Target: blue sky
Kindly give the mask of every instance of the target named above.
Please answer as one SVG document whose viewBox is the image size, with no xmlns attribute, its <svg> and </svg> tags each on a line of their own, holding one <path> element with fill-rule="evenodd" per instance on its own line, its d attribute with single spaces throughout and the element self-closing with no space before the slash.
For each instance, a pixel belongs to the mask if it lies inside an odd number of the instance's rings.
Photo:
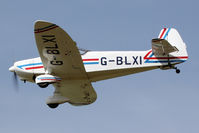
<svg viewBox="0 0 199 133">
<path fill-rule="evenodd" d="M 31 0 L 33 1 L 21 0 L 16 1 L 0 0 L 0 13 L 1 33 L 0 31 L 1 50 L 0 55 L 1 65 L 0 74 L 1 72 L 0 115 L 0 132 L 7 133 L 15 132 L 20 133 L 26 133 L 45 132 L 52 133 L 56 132 L 85 133 L 112 133 L 119 133 L 123 132 L 128 133 L 188 133 L 192 133 L 199 132 L 199 104 L 198 71 L 199 63 L 197 58 L 199 46 L 198 44 L 199 2 L 196 0 L 183 1 L 179 0 L 169 0 L 165 1 L 159 0 L 99 0 L 75 0 L 62 0 L 56 1 L 48 0 Z M 31 58 L 39 56 L 34 39 L 33 27 L 36 20 L 45 20 L 55 23 L 65 29 L 77 43 L 79 47 L 94 50 L 147 50 L 151 48 L 151 39 L 157 37 L 161 29 L 165 27 L 173 27 L 178 30 L 187 46 L 189 57 L 189 61 L 177 66 L 182 70 L 178 76 L 173 69 L 165 71 L 159 70 L 155 70 L 143 73 L 92 83 L 99 97 L 96 102 L 88 106 L 75 107 L 68 104 L 64 104 L 53 110 L 46 106 L 45 101 L 48 96 L 52 95 L 54 90 L 53 86 L 43 89 L 32 83 L 23 84 L 23 82 L 19 83 L 19 91 L 17 92 L 13 89 L 12 74 L 7 69 L 12 65 L 14 61 Z"/>
</svg>

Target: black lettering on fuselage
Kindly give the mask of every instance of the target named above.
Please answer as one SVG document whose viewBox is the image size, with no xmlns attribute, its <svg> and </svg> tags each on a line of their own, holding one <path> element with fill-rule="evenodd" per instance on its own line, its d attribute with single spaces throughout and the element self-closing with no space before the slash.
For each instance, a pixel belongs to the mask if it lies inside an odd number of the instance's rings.
<svg viewBox="0 0 199 133">
<path fill-rule="evenodd" d="M 128 62 L 128 59 L 126 55 L 125 58 L 125 65 L 130 65 L 132 64 Z"/>
<path fill-rule="evenodd" d="M 134 61 L 133 60 L 133 65 L 137 64 L 138 66 L 137 58 L 138 60 L 138 56 L 134 57 L 136 56 L 132 56 Z"/>
<path fill-rule="evenodd" d="M 101 65 L 107 65 L 107 62 L 106 57 L 102 57 L 101 60 Z"/>
<path fill-rule="evenodd" d="M 117 65 L 122 65 L 123 63 L 123 58 L 121 57 L 117 57 L 116 60 Z"/>
</svg>

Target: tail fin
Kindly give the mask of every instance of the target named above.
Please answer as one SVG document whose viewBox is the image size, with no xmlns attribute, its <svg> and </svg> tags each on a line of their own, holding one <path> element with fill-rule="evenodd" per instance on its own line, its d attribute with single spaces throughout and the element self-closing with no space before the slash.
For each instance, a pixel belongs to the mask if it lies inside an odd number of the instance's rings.
<svg viewBox="0 0 199 133">
<path fill-rule="evenodd" d="M 172 28 L 165 28 L 163 29 L 162 29 L 158 37 L 160 39 L 162 39 L 167 40 L 170 45 L 178 49 L 177 50 L 177 51 L 170 53 L 171 56 L 178 57 L 184 57 L 184 59 L 186 58 L 187 60 L 188 56 L 186 48 L 186 44 L 183 41 L 180 35 L 176 29 Z"/>
</svg>

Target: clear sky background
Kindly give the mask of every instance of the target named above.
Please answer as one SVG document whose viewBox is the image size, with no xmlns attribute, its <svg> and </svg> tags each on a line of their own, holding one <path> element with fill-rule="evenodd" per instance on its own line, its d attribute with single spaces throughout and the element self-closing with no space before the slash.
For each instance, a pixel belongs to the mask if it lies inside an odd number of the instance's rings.
<svg viewBox="0 0 199 133">
<path fill-rule="evenodd" d="M 199 133 L 199 89 L 198 85 L 199 81 L 199 66 L 198 55 L 199 45 L 198 41 L 199 35 L 198 31 L 199 17 L 199 0 L 103 0 L 18 0 L 14 1 L 6 0 L 0 0 L 0 22 L 1 26 L 0 31 L 0 58 L 1 62 L 0 77 L 1 84 L 0 91 L 0 133 L 56 133 L 121 133 Z M 177 75 L 174 70 L 156 70 L 98 82 L 92 84 L 98 94 L 98 98 L 96 102 L 87 106 L 76 107 L 66 103 L 53 110 L 48 107 L 45 103 L 46 98 L 52 94 L 54 90 L 52 86 L 45 88 L 39 88 L 36 84 L 19 82 L 19 92 L 15 92 L 12 82 L 12 74 L 7 69 L 16 61 L 31 58 L 39 56 L 34 39 L 33 27 L 36 20 L 46 20 L 57 24 L 67 31 L 72 38 L 77 42 L 79 47 L 92 50 L 147 50 L 151 48 L 151 39 L 157 37 L 161 29 L 165 27 L 173 27 L 178 30 L 187 46 L 189 57 L 189 61 L 177 66 L 181 69 L 181 73 Z"/>
</svg>

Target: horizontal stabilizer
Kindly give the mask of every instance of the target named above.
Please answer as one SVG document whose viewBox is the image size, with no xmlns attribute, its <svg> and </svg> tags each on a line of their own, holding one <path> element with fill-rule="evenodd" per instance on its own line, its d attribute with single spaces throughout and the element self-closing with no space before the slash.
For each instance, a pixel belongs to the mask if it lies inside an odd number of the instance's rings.
<svg viewBox="0 0 199 133">
<path fill-rule="evenodd" d="M 167 55 L 172 52 L 179 51 L 176 47 L 171 45 L 167 40 L 163 39 L 155 38 L 157 39 L 152 39 L 152 51 L 155 55 L 159 56 L 157 55 Z"/>
</svg>

